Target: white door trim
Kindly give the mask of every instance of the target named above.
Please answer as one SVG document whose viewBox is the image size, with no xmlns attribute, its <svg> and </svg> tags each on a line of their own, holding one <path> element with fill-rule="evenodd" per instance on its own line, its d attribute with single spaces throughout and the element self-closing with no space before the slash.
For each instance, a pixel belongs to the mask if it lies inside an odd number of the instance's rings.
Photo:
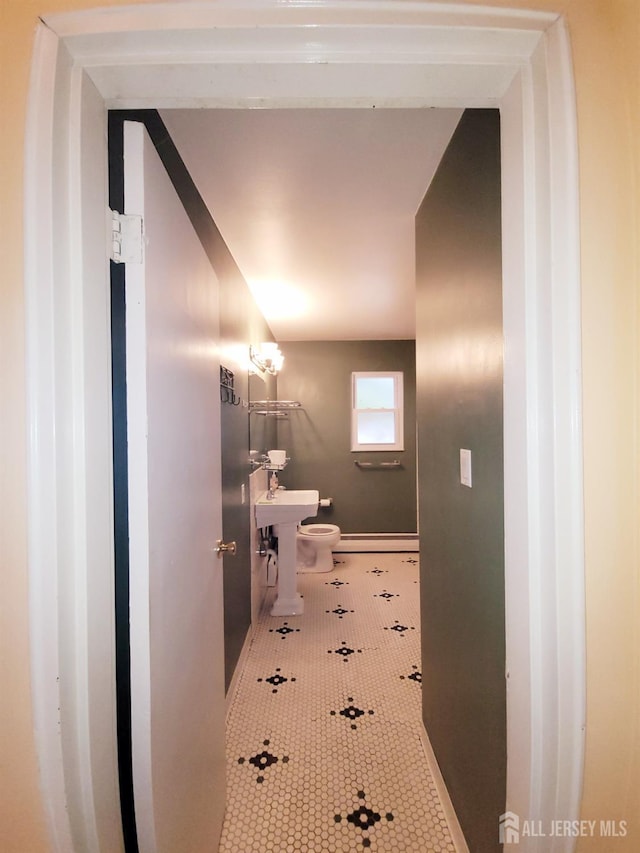
<svg viewBox="0 0 640 853">
<path fill-rule="evenodd" d="M 42 784 L 55 849 L 107 850 L 118 833 L 113 697 L 109 678 L 113 672 L 111 599 L 111 468 L 110 426 L 107 270 L 97 235 L 96 210 L 106 207 L 106 149 L 94 126 L 96 103 L 110 107 L 223 106 L 499 106 L 502 118 L 504 214 L 505 432 L 505 531 L 507 640 L 508 808 L 522 816 L 542 820 L 578 818 L 581 793 L 585 702 L 585 679 L 577 141 L 570 50 L 564 22 L 556 15 L 472 6 L 392 0 L 280 3 L 275 0 L 223 0 L 211 3 L 166 3 L 50 15 L 39 29 L 34 52 L 26 146 L 25 223 L 29 425 L 29 520 L 33 697 Z M 529 839 L 526 850 L 549 850 L 548 839 Z M 572 849 L 572 839 L 556 839 L 556 851 Z"/>
</svg>

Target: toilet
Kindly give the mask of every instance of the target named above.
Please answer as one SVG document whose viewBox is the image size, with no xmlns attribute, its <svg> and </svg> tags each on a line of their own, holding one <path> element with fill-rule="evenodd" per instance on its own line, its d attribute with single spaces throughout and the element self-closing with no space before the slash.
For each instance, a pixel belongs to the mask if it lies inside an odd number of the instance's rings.
<svg viewBox="0 0 640 853">
<path fill-rule="evenodd" d="M 335 525 L 320 523 L 316 524 L 300 525 L 298 528 L 296 546 L 297 553 L 296 557 L 298 573 L 313 573 L 330 572 L 333 568 L 333 559 L 332 550 L 340 540 L 341 533 L 340 528 Z"/>
</svg>

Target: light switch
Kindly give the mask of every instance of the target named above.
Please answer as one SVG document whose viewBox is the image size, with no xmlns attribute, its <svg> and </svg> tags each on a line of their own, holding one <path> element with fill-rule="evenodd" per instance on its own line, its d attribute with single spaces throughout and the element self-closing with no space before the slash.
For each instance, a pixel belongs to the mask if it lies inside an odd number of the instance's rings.
<svg viewBox="0 0 640 853">
<path fill-rule="evenodd" d="M 468 449 L 460 449 L 460 483 L 466 486 L 472 487 L 472 464 L 471 451 Z"/>
</svg>

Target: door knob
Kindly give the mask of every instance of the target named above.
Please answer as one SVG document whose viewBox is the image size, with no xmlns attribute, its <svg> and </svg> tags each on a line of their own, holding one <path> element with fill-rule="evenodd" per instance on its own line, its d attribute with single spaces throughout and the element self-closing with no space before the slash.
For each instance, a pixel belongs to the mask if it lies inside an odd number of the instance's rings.
<svg viewBox="0 0 640 853">
<path fill-rule="evenodd" d="M 237 550 L 237 545 L 235 541 L 225 543 L 220 539 L 216 542 L 216 547 L 214 550 L 219 559 L 226 552 L 235 557 Z"/>
</svg>

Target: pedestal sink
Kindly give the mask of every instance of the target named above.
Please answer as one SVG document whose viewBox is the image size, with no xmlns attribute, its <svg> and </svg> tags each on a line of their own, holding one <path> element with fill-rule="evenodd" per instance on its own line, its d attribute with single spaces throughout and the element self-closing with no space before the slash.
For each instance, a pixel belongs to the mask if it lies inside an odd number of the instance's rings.
<svg viewBox="0 0 640 853">
<path fill-rule="evenodd" d="M 303 599 L 297 591 L 296 552 L 296 537 L 298 525 L 303 519 L 317 515 L 319 496 L 318 490 L 289 490 L 277 489 L 273 498 L 269 499 L 266 492 L 258 498 L 254 507 L 257 527 L 274 526 L 274 533 L 278 539 L 278 569 L 277 596 L 271 611 L 272 616 L 301 615 L 304 609 Z"/>
</svg>

